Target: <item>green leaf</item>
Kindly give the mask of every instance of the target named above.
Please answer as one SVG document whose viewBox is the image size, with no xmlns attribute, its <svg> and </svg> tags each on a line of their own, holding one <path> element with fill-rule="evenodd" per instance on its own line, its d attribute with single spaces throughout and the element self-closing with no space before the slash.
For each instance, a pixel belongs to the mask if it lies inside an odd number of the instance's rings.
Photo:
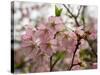
<svg viewBox="0 0 100 75">
<path fill-rule="evenodd" d="M 62 8 L 58 8 L 55 4 L 55 14 L 56 16 L 60 16 L 62 12 L 63 9 Z"/>
<path fill-rule="evenodd" d="M 81 16 L 81 20 L 83 21 L 84 20 L 84 16 Z"/>
<path fill-rule="evenodd" d="M 56 59 L 58 59 L 63 60 L 65 56 L 65 53 L 63 52 L 57 52 L 55 55 Z"/>
<path fill-rule="evenodd" d="M 24 65 L 22 64 L 15 64 L 14 66 L 15 70 L 16 68 L 20 68 Z"/>
<path fill-rule="evenodd" d="M 80 59 L 87 62 L 92 61 L 93 54 L 90 50 L 86 49 L 81 49 L 79 53 L 79 55 Z"/>
</svg>

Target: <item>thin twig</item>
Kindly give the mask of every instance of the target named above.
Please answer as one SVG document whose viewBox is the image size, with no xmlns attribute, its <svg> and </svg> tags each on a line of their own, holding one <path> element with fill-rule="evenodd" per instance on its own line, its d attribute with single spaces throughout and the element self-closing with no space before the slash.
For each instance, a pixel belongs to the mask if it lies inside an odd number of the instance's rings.
<svg viewBox="0 0 100 75">
<path fill-rule="evenodd" d="M 97 55 L 95 51 L 92 46 L 92 45 L 91 41 L 90 43 L 87 36 L 88 35 L 92 34 L 89 32 L 85 32 L 86 34 L 84 37 L 85 40 L 88 41 L 88 43 L 91 48 L 92 53 L 96 56 L 94 57 L 97 57 Z M 96 41 L 95 39 L 94 41 Z"/>
<path fill-rule="evenodd" d="M 82 21 L 85 28 L 85 11 L 87 7 L 88 6 L 83 6 L 82 13 L 81 11 Z"/>
<path fill-rule="evenodd" d="M 61 58 L 57 58 L 53 64 L 52 65 L 52 60 L 53 56 L 51 56 L 50 59 L 50 72 L 54 70 L 53 69 L 56 64 L 59 60 Z"/>
<path fill-rule="evenodd" d="M 80 14 L 80 13 L 82 6 L 80 6 L 80 9 L 79 7 L 78 12 L 76 16 L 77 18 Z"/>
<path fill-rule="evenodd" d="M 63 4 L 63 5 L 71 16 L 74 17 L 76 16 L 74 15 L 73 14 L 65 4 Z"/>
<path fill-rule="evenodd" d="M 54 56 L 51 56 L 50 59 L 50 72 L 52 71 L 52 67 L 51 69 L 52 63 L 52 57 Z"/>
<path fill-rule="evenodd" d="M 80 11 L 82 7 L 80 5 L 80 7 L 76 16 L 75 16 L 65 4 L 63 4 L 63 5 L 71 16 L 72 16 L 72 19 L 73 17 L 77 26 L 81 26 L 80 25 L 77 20 L 78 16 L 79 18 Z"/>
<path fill-rule="evenodd" d="M 79 65 L 80 67 L 81 63 L 80 61 L 79 63 L 73 64 L 73 67 Z"/>
<path fill-rule="evenodd" d="M 97 58 L 97 55 L 94 49 L 92 48 L 91 50 L 94 54 Z"/>
</svg>

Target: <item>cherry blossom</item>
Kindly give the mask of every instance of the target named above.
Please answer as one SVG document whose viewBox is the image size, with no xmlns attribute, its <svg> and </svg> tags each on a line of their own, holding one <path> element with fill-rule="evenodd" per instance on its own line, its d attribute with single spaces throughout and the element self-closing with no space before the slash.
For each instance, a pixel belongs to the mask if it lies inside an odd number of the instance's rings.
<svg viewBox="0 0 100 75">
<path fill-rule="evenodd" d="M 75 28 L 76 29 L 75 32 L 81 36 L 85 35 L 84 34 L 83 26 L 80 26 Z"/>
<path fill-rule="evenodd" d="M 57 45 L 56 40 L 51 40 L 45 43 L 41 43 L 40 45 L 40 49 L 45 53 L 50 56 L 54 54 L 52 53 L 56 53 L 57 49 Z"/>
<path fill-rule="evenodd" d="M 48 22 L 49 20 L 49 25 L 48 26 L 49 30 L 53 33 L 55 33 L 59 31 L 63 31 L 65 28 L 64 24 L 61 18 L 62 17 L 57 17 L 51 16 L 50 18 L 49 16 Z"/>
<path fill-rule="evenodd" d="M 97 35 L 97 31 L 95 31 L 91 32 L 91 34 L 89 36 L 89 37 L 91 40 L 95 40 L 97 37 L 96 33 Z"/>
<path fill-rule="evenodd" d="M 65 58 L 63 62 L 63 64 L 69 64 L 71 63 L 75 65 L 70 69 L 75 70 L 81 69 L 81 68 L 80 64 L 77 63 L 81 62 L 80 58 L 79 57 L 79 52 L 81 49 L 85 49 L 90 48 L 91 50 L 89 43 L 88 44 L 88 40 L 85 39 L 84 36 L 88 37 L 88 38 L 93 40 L 96 39 L 97 36 L 96 35 L 97 32 L 93 30 L 89 31 L 91 33 L 87 35 L 86 34 L 88 33 L 85 33 L 84 28 L 85 27 L 81 26 L 75 27 L 75 30 L 71 31 L 67 30 L 61 18 L 62 17 L 51 16 L 47 19 L 49 20 L 46 22 L 39 23 L 36 27 L 30 26 L 26 26 L 25 35 L 24 33 L 21 37 L 22 41 L 22 47 L 24 51 L 25 49 L 27 53 L 25 53 L 25 57 L 24 61 L 32 60 L 36 65 L 35 67 L 39 65 L 41 65 L 35 69 L 33 68 L 34 71 L 39 72 L 37 71 L 41 72 L 48 71 L 50 70 L 50 66 L 49 65 L 51 61 L 50 58 L 55 54 L 58 52 L 64 52 L 69 54 L 68 57 Z M 73 57 L 73 54 L 76 52 L 74 51 L 78 51 L 77 54 Z M 57 66 L 56 65 L 54 69 L 58 68 L 59 67 Z M 72 59 L 71 58 L 74 58 L 72 63 Z M 93 66 L 94 69 L 95 65 L 95 63 Z M 60 70 L 62 69 L 58 69 L 56 70 Z M 79 45 L 78 46 L 78 47 L 75 46 Z M 80 37 L 82 38 L 79 38 Z"/>
</svg>

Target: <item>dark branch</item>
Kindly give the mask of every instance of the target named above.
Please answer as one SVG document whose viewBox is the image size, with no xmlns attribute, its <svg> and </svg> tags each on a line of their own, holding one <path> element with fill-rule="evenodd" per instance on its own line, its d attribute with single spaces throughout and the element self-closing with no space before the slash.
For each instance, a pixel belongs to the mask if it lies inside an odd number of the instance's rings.
<svg viewBox="0 0 100 75">
<path fill-rule="evenodd" d="M 82 13 L 81 11 L 82 21 L 85 28 L 85 11 L 87 7 L 88 6 L 83 6 Z"/>
<path fill-rule="evenodd" d="M 54 56 L 51 56 L 50 59 L 50 72 L 51 72 L 53 68 L 52 67 L 52 57 Z"/>
<path fill-rule="evenodd" d="M 71 16 L 73 19 L 74 17 L 75 22 L 77 26 L 81 26 L 80 25 L 77 20 L 78 17 L 80 13 L 80 11 L 82 7 L 80 5 L 80 7 L 76 16 L 75 16 L 65 4 L 63 4 L 63 5 Z"/>
<path fill-rule="evenodd" d="M 71 16 L 74 17 L 76 16 L 74 15 L 73 15 L 71 11 L 69 9 L 64 3 L 63 5 Z"/>
<path fill-rule="evenodd" d="M 59 60 L 61 58 L 56 59 L 54 63 L 52 65 L 52 60 L 53 56 L 51 56 L 50 59 L 50 72 L 54 70 L 53 69 L 56 64 Z"/>
<path fill-rule="evenodd" d="M 79 7 L 78 12 L 76 16 L 77 18 L 80 14 L 80 13 L 82 6 L 80 6 L 80 9 Z"/>
<path fill-rule="evenodd" d="M 89 32 L 85 32 L 86 34 L 84 38 L 87 42 L 88 40 L 88 43 L 91 48 L 92 53 L 96 56 L 94 57 L 97 57 L 96 51 L 93 49 L 91 41 L 90 43 L 87 36 L 88 35 L 92 34 Z"/>
<path fill-rule="evenodd" d="M 73 64 L 73 67 L 79 65 L 80 67 L 81 63 L 80 61 L 79 63 L 75 64 Z"/>
<path fill-rule="evenodd" d="M 80 44 L 81 37 L 77 34 L 78 38 L 76 47 L 72 57 L 71 65 L 68 70 L 71 70 L 73 66 L 75 55 L 77 51 Z"/>
</svg>

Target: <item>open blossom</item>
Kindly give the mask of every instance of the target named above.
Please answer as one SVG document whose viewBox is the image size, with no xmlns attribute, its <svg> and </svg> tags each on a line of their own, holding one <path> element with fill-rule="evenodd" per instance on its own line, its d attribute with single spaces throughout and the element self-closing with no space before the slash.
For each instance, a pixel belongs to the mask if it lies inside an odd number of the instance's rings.
<svg viewBox="0 0 100 75">
<path fill-rule="evenodd" d="M 54 33 L 52 33 L 52 32 L 48 30 L 47 24 L 43 23 L 44 24 L 39 24 L 38 28 L 37 26 L 38 30 L 36 32 L 37 38 L 41 39 L 40 40 L 40 42 L 43 42 L 41 43 L 46 42 L 49 41 L 47 40 L 53 39 L 54 35 Z"/>
<path fill-rule="evenodd" d="M 35 32 L 32 27 L 27 26 L 27 27 L 24 34 L 21 36 L 21 41 L 22 39 L 21 46 L 22 50 L 25 57 L 29 56 L 32 51 L 35 47 L 36 43 L 35 42 L 36 37 L 35 39 Z"/>
<path fill-rule="evenodd" d="M 45 21 L 45 23 L 41 23 L 38 25 L 36 30 L 31 29 L 34 27 L 29 26 L 27 27 L 26 32 L 23 36 L 22 34 L 22 48 L 30 48 L 28 49 L 26 50 L 32 49 L 30 50 L 34 49 L 35 45 L 38 45 L 40 47 L 40 50 L 50 56 L 54 53 L 56 53 L 57 49 L 57 40 L 54 38 L 56 33 L 62 31 L 64 28 L 63 22 L 61 18 L 62 17 L 57 17 L 53 16 L 49 17 L 47 24 Z M 37 43 L 38 41 L 38 44 Z"/>
<path fill-rule="evenodd" d="M 81 27 L 76 27 L 76 28 L 75 32 L 81 36 L 85 35 L 84 34 L 83 26 L 79 26 Z"/>
<path fill-rule="evenodd" d="M 62 33 L 58 33 L 56 38 L 58 39 L 59 46 L 58 47 L 59 49 L 64 50 L 68 50 L 69 52 L 73 52 L 75 49 L 77 42 L 77 37 L 75 33 L 73 32 L 60 32 Z M 60 47 L 62 48 L 59 48 Z"/>
<path fill-rule="evenodd" d="M 54 53 L 56 53 L 57 49 L 57 41 L 54 39 L 47 42 L 43 43 L 41 43 L 40 46 L 41 51 L 50 56 Z"/>
<path fill-rule="evenodd" d="M 62 18 L 61 17 L 51 16 L 48 18 L 49 23 L 60 24 L 64 23 L 63 22 Z"/>
<path fill-rule="evenodd" d="M 62 44 L 65 45 L 66 48 L 71 52 L 73 52 L 75 50 L 77 42 L 77 37 L 74 32 L 69 32 L 68 34 L 68 38 L 63 38 L 66 40 L 62 40 Z"/>
<path fill-rule="evenodd" d="M 21 36 L 22 42 L 22 47 L 27 47 L 34 46 L 34 45 L 36 41 L 35 32 L 32 28 L 28 27 L 25 32 L 26 33 Z"/>
<path fill-rule="evenodd" d="M 54 33 L 59 32 L 57 31 L 61 31 L 65 29 L 64 24 L 61 18 L 62 17 L 58 17 L 52 16 L 50 18 L 49 16 L 48 22 L 49 20 L 48 24 L 49 22 L 48 26 L 49 30 Z"/>
<path fill-rule="evenodd" d="M 90 48 L 88 43 L 89 42 L 84 39 L 81 39 L 80 41 L 81 45 L 80 43 L 80 49 L 85 49 Z"/>
</svg>

